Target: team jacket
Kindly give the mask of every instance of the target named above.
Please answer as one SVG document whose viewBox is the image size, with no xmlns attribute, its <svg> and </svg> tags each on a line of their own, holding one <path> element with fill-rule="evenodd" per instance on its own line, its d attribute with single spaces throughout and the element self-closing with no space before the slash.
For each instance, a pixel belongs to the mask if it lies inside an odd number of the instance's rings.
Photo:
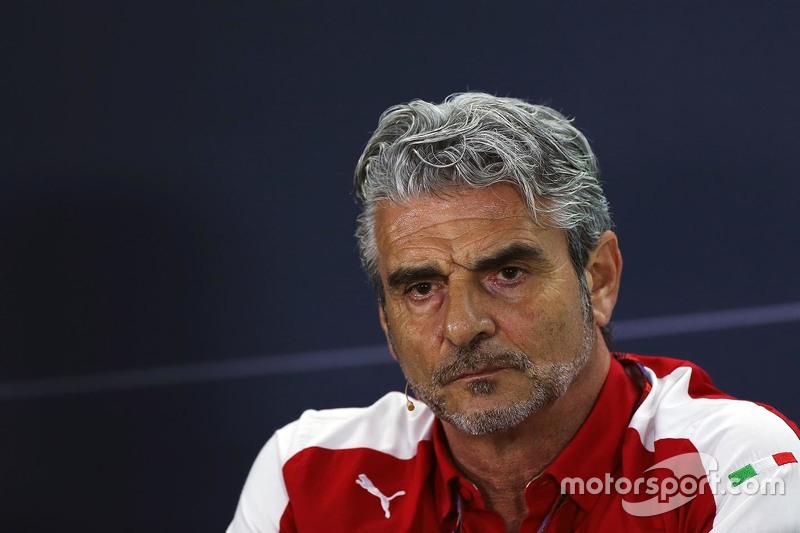
<svg viewBox="0 0 800 533">
<path fill-rule="evenodd" d="M 589 416 L 569 444 L 544 471 L 527 485 L 525 492 L 528 514 L 520 530 L 557 532 L 578 531 L 781 532 L 800 531 L 800 443 L 797 426 L 770 407 L 731 398 L 716 389 L 705 372 L 690 362 L 667 358 L 615 353 L 605 382 Z M 251 469 L 228 533 L 373 531 L 406 532 L 505 532 L 501 517 L 487 507 L 478 489 L 457 470 L 450 457 L 440 422 L 420 402 L 412 413 L 406 410 L 404 395 L 393 391 L 369 407 L 305 412 L 298 420 L 277 431 L 264 447 Z"/>
</svg>

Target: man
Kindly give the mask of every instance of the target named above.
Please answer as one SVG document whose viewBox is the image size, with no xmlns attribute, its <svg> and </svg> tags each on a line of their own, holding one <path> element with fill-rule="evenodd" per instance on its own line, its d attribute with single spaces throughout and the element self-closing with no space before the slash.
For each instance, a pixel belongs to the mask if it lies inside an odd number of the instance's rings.
<svg viewBox="0 0 800 533">
<path fill-rule="evenodd" d="M 397 360 L 420 403 L 391 392 L 369 408 L 310 411 L 272 436 L 252 467 L 229 533 L 279 531 L 800 531 L 800 441 L 797 427 L 770 408 L 730 398 L 715 389 L 704 371 L 686 361 L 609 352 L 609 323 L 619 290 L 622 259 L 598 176 L 596 160 L 584 136 L 556 111 L 514 99 L 471 93 L 452 96 L 439 106 L 418 100 L 385 111 L 356 168 L 355 191 L 363 206 L 357 232 L 363 264 L 378 295 L 380 320 L 393 357 Z"/>
</svg>

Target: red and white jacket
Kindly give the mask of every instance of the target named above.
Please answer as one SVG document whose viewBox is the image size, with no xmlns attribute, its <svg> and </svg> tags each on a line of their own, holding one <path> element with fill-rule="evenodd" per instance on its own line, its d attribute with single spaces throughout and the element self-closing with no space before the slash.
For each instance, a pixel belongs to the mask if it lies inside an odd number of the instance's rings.
<svg viewBox="0 0 800 533">
<path fill-rule="evenodd" d="M 615 353 L 605 382 L 590 415 L 565 449 L 524 491 L 528 510 L 521 531 L 650 531 L 721 532 L 800 531 L 800 443 L 797 426 L 770 407 L 731 398 L 716 389 L 705 372 L 690 362 L 667 358 Z M 392 391 L 370 407 L 307 411 L 298 420 L 277 431 L 259 454 L 248 477 L 228 533 L 372 531 L 413 532 L 505 532 L 502 518 L 486 506 L 478 489 L 457 470 L 449 456 L 441 424 L 420 402 L 414 412 L 406 411 L 404 395 Z"/>
</svg>

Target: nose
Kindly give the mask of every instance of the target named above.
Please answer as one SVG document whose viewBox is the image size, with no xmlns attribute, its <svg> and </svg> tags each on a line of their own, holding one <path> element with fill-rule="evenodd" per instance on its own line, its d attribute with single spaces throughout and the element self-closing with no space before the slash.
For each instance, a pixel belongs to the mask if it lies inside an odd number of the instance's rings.
<svg viewBox="0 0 800 533">
<path fill-rule="evenodd" d="M 464 282 L 455 283 L 451 282 L 447 291 L 445 325 L 445 335 L 448 341 L 455 346 L 466 346 L 478 339 L 494 335 L 496 326 L 483 301 L 483 297 L 480 293 L 481 289 Z"/>
</svg>

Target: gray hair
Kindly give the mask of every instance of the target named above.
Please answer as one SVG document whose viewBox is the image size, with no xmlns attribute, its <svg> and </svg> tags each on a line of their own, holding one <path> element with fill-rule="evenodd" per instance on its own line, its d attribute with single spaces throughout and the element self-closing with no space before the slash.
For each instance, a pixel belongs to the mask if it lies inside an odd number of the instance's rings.
<svg viewBox="0 0 800 533">
<path fill-rule="evenodd" d="M 381 199 L 403 204 L 418 196 L 434 194 L 455 188 L 484 188 L 497 183 L 511 183 L 519 189 L 535 222 L 543 227 L 559 228 L 566 231 L 571 260 L 584 291 L 585 283 L 583 272 L 587 264 L 589 253 L 596 246 L 601 234 L 612 227 L 608 204 L 600 185 L 598 163 L 584 135 L 572 125 L 570 120 L 549 107 L 531 104 L 519 99 L 498 97 L 482 93 L 462 93 L 449 96 L 441 105 L 418 100 L 388 108 L 381 116 L 376 130 L 366 145 L 355 169 L 354 194 L 363 203 L 356 230 L 362 264 L 379 298 L 383 303 L 383 287 L 377 267 L 377 245 L 374 231 L 375 209 Z"/>
</svg>

